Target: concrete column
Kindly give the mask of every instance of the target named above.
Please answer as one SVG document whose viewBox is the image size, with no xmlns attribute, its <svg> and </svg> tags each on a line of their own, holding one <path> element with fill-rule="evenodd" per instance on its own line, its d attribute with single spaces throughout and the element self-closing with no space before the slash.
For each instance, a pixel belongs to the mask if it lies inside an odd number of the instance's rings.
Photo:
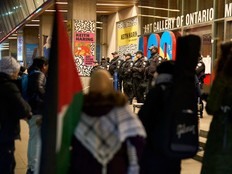
<svg viewBox="0 0 232 174">
<path fill-rule="evenodd" d="M 40 16 L 40 22 L 39 20 L 40 25 L 39 30 L 39 49 L 40 47 L 39 51 L 39 55 L 41 56 L 44 56 L 43 47 L 46 42 L 46 40 L 47 36 L 51 37 L 52 33 L 53 21 L 53 17 L 54 13 L 45 13 Z"/>
<path fill-rule="evenodd" d="M 68 32 L 70 36 L 72 45 L 73 53 L 78 70 L 80 75 L 83 76 L 89 76 L 92 68 L 93 63 L 92 63 L 96 58 L 96 0 L 69 0 L 68 3 L 68 12 L 67 16 L 68 22 L 71 27 L 68 27 L 68 31 L 70 29 Z"/>
</svg>

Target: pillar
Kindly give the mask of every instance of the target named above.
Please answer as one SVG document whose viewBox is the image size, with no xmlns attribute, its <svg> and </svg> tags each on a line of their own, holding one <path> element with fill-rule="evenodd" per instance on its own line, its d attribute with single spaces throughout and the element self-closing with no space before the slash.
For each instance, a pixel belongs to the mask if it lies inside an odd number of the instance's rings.
<svg viewBox="0 0 232 174">
<path fill-rule="evenodd" d="M 68 12 L 67 16 L 68 22 L 68 26 L 72 26 L 68 28 L 68 32 L 70 36 L 71 40 L 73 53 L 75 60 L 80 76 L 86 77 L 90 76 L 91 68 L 92 70 L 93 63 L 96 58 L 96 4 L 96 0 L 69 0 L 68 3 Z"/>
<path fill-rule="evenodd" d="M 25 66 L 29 67 L 32 63 L 34 58 L 38 56 L 39 42 L 39 37 L 38 39 L 39 31 L 39 27 L 24 27 L 23 32 L 24 44 L 24 54 Z"/>
</svg>

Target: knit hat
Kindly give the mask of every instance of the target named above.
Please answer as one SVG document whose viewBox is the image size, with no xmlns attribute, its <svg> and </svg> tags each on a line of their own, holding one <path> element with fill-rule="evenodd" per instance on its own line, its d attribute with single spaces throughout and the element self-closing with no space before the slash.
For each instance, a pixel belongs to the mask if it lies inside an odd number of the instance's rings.
<svg viewBox="0 0 232 174">
<path fill-rule="evenodd" d="M 0 72 L 6 73 L 7 74 L 11 76 L 14 73 L 19 71 L 20 69 L 20 65 L 16 60 L 15 58 L 8 56 L 4 57 L 0 60 Z"/>
</svg>

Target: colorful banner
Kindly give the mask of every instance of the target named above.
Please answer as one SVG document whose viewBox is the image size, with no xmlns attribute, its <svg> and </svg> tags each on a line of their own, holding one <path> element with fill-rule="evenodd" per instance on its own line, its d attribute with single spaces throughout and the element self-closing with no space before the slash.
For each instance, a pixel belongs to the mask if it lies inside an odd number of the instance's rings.
<svg viewBox="0 0 232 174">
<path fill-rule="evenodd" d="M 176 38 L 173 32 L 169 31 L 165 31 L 162 35 L 160 42 L 160 55 L 168 60 L 175 60 L 176 58 Z"/>
<path fill-rule="evenodd" d="M 96 21 L 82 20 L 78 20 L 74 19 L 73 22 L 73 29 L 74 31 L 72 35 L 73 49 L 74 51 L 75 61 L 78 71 L 81 76 L 90 76 L 91 71 L 93 66 L 94 60 L 96 60 L 95 54 L 96 44 L 95 46 L 95 41 Z"/>
<path fill-rule="evenodd" d="M 137 44 L 137 28 L 139 27 L 135 26 L 133 26 L 129 27 L 120 29 L 118 29 L 118 46 L 128 45 L 131 44 Z"/>
<path fill-rule="evenodd" d="M 122 21 L 117 22 L 117 45 L 119 53 L 119 54 L 121 57 L 126 53 L 130 53 L 133 55 L 138 49 L 138 19 L 137 17 L 133 17 Z"/>
<path fill-rule="evenodd" d="M 85 56 L 84 59 L 84 65 L 89 66 L 93 66 L 94 64 L 94 56 Z"/>
<path fill-rule="evenodd" d="M 93 66 L 94 58 L 94 57 L 91 53 L 91 44 L 94 43 L 95 43 L 95 35 L 94 33 L 80 32 L 75 32 L 74 37 L 75 37 L 74 44 L 74 52 L 75 56 L 83 56 L 84 60 L 84 65 L 87 66 Z"/>
</svg>

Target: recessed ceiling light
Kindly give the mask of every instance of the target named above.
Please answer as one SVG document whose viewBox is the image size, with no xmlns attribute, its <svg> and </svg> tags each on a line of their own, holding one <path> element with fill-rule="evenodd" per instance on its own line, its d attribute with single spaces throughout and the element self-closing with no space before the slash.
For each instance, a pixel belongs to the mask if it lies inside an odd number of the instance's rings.
<svg viewBox="0 0 232 174">
<path fill-rule="evenodd" d="M 56 2 L 56 4 L 63 5 L 67 5 L 69 3 L 67 2 Z"/>
</svg>

